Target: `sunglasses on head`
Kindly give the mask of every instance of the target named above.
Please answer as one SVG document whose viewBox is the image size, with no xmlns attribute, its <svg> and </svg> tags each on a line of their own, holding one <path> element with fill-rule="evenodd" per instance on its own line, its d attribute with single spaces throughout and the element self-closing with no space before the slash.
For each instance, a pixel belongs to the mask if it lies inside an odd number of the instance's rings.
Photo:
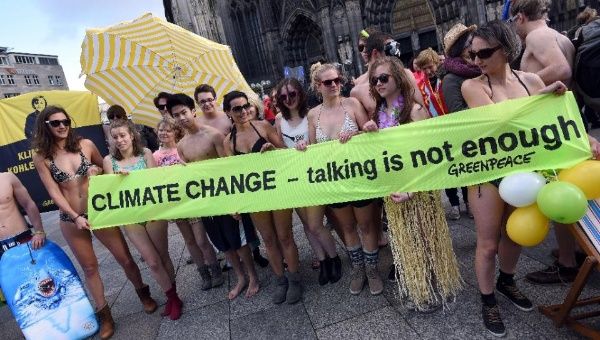
<svg viewBox="0 0 600 340">
<path fill-rule="evenodd" d="M 291 91 L 287 93 L 289 94 L 283 94 L 279 95 L 279 96 L 278 100 L 281 102 L 287 101 L 289 100 L 287 99 L 292 100 L 295 98 L 296 98 L 297 94 L 295 91 Z"/>
<path fill-rule="evenodd" d="M 49 120 L 44 122 L 54 128 L 55 128 L 60 126 L 61 124 L 65 127 L 70 127 L 71 123 L 71 120 L 67 118 L 68 119 L 58 120 Z"/>
<path fill-rule="evenodd" d="M 251 108 L 251 104 L 250 103 L 246 103 L 246 104 L 238 106 L 233 107 L 232 106 L 231 111 L 238 114 L 242 112 L 244 110 L 248 110 Z"/>
<path fill-rule="evenodd" d="M 500 49 L 501 47 L 499 44 L 497 47 L 491 48 L 482 49 L 478 51 L 468 51 L 470 59 L 474 61 L 477 56 L 480 59 L 487 59 L 491 57 L 495 52 L 496 51 Z"/>
<path fill-rule="evenodd" d="M 385 73 L 383 73 L 378 76 L 375 76 L 371 77 L 370 82 L 371 86 L 376 86 L 378 82 L 381 82 L 382 84 L 386 84 L 389 80 L 390 75 Z"/>
<path fill-rule="evenodd" d="M 209 103 L 214 101 L 214 98 L 205 98 L 207 99 L 203 99 L 199 101 L 199 104 L 202 105 L 206 103 Z"/>
<path fill-rule="evenodd" d="M 330 86 L 334 83 L 336 84 L 334 85 L 339 85 L 341 83 L 342 79 L 338 77 L 339 78 L 337 78 L 326 80 L 321 81 L 321 85 L 322 84 L 326 86 Z"/>
<path fill-rule="evenodd" d="M 510 17 L 507 21 L 507 23 L 511 24 L 515 22 L 518 16 L 518 14 L 513 15 L 515 16 Z"/>
<path fill-rule="evenodd" d="M 160 110 L 166 110 L 167 106 L 166 104 L 160 104 L 156 106 L 158 107 L 157 108 Z"/>
</svg>

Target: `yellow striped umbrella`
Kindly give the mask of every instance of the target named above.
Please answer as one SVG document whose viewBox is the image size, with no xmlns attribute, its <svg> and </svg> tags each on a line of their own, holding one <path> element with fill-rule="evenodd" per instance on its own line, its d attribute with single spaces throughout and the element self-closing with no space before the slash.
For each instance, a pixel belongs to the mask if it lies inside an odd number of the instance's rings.
<svg viewBox="0 0 600 340">
<path fill-rule="evenodd" d="M 87 30 L 82 46 L 81 62 L 82 74 L 86 74 L 85 87 L 98 95 L 108 103 L 122 105 L 137 123 L 153 126 L 160 120 L 160 115 L 153 103 L 153 98 L 161 91 L 172 93 L 182 92 L 192 96 L 196 86 L 203 83 L 211 84 L 220 96 L 217 101 L 219 105 L 222 101 L 222 95 L 233 90 L 240 90 L 253 97 L 257 96 L 251 89 L 240 72 L 234 60 L 229 47 L 209 40 L 149 14 L 146 14 L 136 19 L 105 28 Z"/>
</svg>

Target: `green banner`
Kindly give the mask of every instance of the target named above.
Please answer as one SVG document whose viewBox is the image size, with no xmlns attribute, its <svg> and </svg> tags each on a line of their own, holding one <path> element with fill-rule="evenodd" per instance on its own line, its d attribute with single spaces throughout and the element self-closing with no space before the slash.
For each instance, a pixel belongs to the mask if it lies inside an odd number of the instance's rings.
<svg viewBox="0 0 600 340">
<path fill-rule="evenodd" d="M 547 95 L 523 98 L 443 116 L 402 126 L 356 136 L 344 145 L 334 141 L 309 146 L 305 152 L 294 150 L 281 150 L 203 161 L 182 166 L 175 166 L 136 171 L 128 175 L 105 175 L 92 177 L 90 184 L 88 206 L 90 222 L 94 228 L 99 228 L 155 220 L 218 215 L 319 205 L 387 196 L 394 191 L 414 192 L 479 184 L 516 172 L 569 167 L 589 158 L 591 154 L 585 130 L 573 95 L 569 92 L 563 96 Z"/>
</svg>

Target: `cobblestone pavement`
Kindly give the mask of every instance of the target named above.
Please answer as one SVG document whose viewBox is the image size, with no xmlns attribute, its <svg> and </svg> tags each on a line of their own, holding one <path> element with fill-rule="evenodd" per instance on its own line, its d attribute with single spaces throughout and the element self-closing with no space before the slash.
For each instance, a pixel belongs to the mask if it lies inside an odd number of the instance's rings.
<svg viewBox="0 0 600 340">
<path fill-rule="evenodd" d="M 178 289 L 184 304 L 184 314 L 180 320 L 173 321 L 160 317 L 158 311 L 151 315 L 144 314 L 133 288 L 127 281 L 121 269 L 105 248 L 96 239 L 94 242 L 106 291 L 117 325 L 114 339 L 315 339 L 365 339 L 384 338 L 407 339 L 492 339 L 483 326 L 480 316 L 481 308 L 473 266 L 476 239 L 473 220 L 463 215 L 461 220 L 449 222 L 454 247 L 466 285 L 463 291 L 447 310 L 425 315 L 409 311 L 402 306 L 397 296 L 397 286 L 386 281 L 384 293 L 378 296 L 371 296 L 367 289 L 357 296 L 349 294 L 349 263 L 338 239 L 338 253 L 343 254 L 344 276 L 337 284 L 320 287 L 317 282 L 318 272 L 311 269 L 312 252 L 301 227 L 296 218 L 294 232 L 301 259 L 301 272 L 305 289 L 303 301 L 295 305 L 273 305 L 269 300 L 274 287 L 269 269 L 258 268 L 261 284 L 261 292 L 250 300 L 240 297 L 231 302 L 227 298 L 228 289 L 234 284 L 233 275 L 229 273 L 225 285 L 220 288 L 207 291 L 200 291 L 200 278 L 194 265 L 185 265 L 188 255 L 182 238 L 176 227 L 170 227 L 170 253 L 177 270 Z M 542 287 L 529 284 L 523 278 L 526 273 L 543 268 L 553 263 L 550 252 L 555 245 L 554 236 L 552 231 L 543 244 L 523 251 L 515 278 L 523 291 L 536 305 L 560 303 L 570 286 L 561 284 Z M 565 329 L 556 329 L 551 322 L 537 311 L 523 312 L 515 308 L 504 297 L 498 297 L 502 315 L 507 326 L 507 339 L 566 339 L 577 338 L 577 334 Z M 8 308 L 0 306 L 0 339 L 6 340 L 23 338 Z M 73 258 L 58 229 L 58 213 L 44 213 L 43 219 L 49 238 L 59 244 Z M 151 277 L 145 263 L 139 263 L 145 281 L 151 285 L 153 296 L 163 305 L 166 299 Z M 595 273 L 581 296 L 600 295 L 600 276 Z M 381 250 L 380 272 L 384 278 L 391 261 L 391 254 L 388 247 Z M 135 259 L 141 258 L 134 248 L 130 247 Z M 592 325 L 600 329 L 600 321 L 591 321 Z"/>
</svg>

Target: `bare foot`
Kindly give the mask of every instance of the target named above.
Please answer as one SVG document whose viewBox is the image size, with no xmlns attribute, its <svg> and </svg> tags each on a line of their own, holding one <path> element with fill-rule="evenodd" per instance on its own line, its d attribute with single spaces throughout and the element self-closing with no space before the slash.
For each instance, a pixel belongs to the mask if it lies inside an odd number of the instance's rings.
<svg viewBox="0 0 600 340">
<path fill-rule="evenodd" d="M 246 279 L 245 278 L 242 280 L 238 280 L 236 285 L 235 286 L 228 294 L 229 301 L 235 299 L 240 293 L 241 295 L 242 290 L 246 287 L 247 283 Z"/>
<path fill-rule="evenodd" d="M 248 284 L 248 288 L 246 291 L 245 297 L 247 298 L 251 298 L 253 296 L 258 293 L 259 289 L 259 282 L 256 280 L 250 279 L 249 286 Z"/>
</svg>

